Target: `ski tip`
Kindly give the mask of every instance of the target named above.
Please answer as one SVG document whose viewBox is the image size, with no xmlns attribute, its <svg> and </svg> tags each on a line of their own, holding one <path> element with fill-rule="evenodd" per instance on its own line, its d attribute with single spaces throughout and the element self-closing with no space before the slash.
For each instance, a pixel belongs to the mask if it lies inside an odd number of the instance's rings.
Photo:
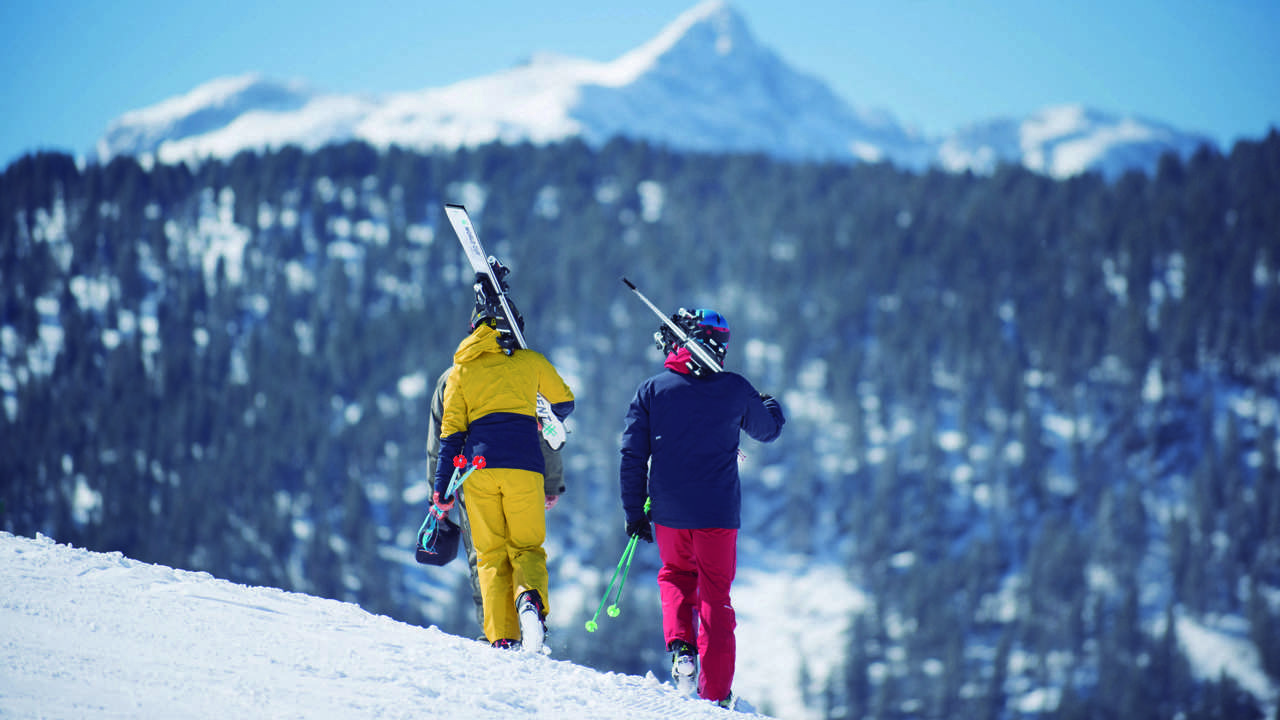
<svg viewBox="0 0 1280 720">
<path fill-rule="evenodd" d="M 636 290 L 636 286 L 624 276 L 620 278 L 623 283 L 632 290 Z"/>
<path fill-rule="evenodd" d="M 444 207 L 449 208 L 465 210 L 465 208 L 463 205 L 454 203 L 446 203 Z"/>
</svg>

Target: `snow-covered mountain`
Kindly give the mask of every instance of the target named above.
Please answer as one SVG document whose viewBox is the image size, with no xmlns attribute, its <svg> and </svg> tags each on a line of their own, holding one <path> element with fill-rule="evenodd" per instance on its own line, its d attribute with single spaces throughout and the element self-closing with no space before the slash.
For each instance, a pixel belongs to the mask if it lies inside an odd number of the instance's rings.
<svg viewBox="0 0 1280 720">
<path fill-rule="evenodd" d="M 1161 153 L 1172 149 L 1184 156 L 1209 139 L 1133 118 L 1115 118 L 1079 107 L 1049 108 L 1024 119 L 993 120 L 939 139 L 927 138 L 885 112 L 859 108 L 836 96 L 821 79 L 796 70 L 755 38 L 742 17 L 724 0 L 707 0 L 679 16 L 652 40 L 608 63 L 542 53 L 519 67 L 443 87 L 376 96 L 330 94 L 256 75 L 216 79 L 176 98 L 125 115 L 112 123 L 96 149 L 100 160 L 131 154 L 169 162 L 231 156 L 242 150 L 297 145 L 310 149 L 334 142 L 360 139 L 380 147 L 393 145 L 424 150 L 478 145 L 494 141 L 547 143 L 578 136 L 595 145 L 621 135 L 688 150 L 714 152 L 760 152 L 782 158 L 890 162 L 913 170 L 935 165 L 950 170 L 990 171 L 998 162 L 1020 162 L 1030 169 L 1061 178 L 1091 169 L 1114 175 L 1127 168 L 1152 170 Z"/>
<path fill-rule="evenodd" d="M 1214 145 L 1208 137 L 1181 132 L 1165 124 L 1139 118 L 1115 116 L 1078 105 L 1065 105 L 1045 108 L 1023 119 L 994 119 L 956 131 L 940 143 L 936 158 L 941 167 L 955 171 L 970 170 L 977 173 L 990 173 L 999 163 L 1019 163 L 1036 172 L 1059 178 L 1068 177 L 1087 171 L 1097 171 L 1108 177 L 1115 177 L 1130 169 L 1149 171 L 1155 168 L 1161 156 L 1170 151 L 1185 159 L 1202 145 Z"/>
<path fill-rule="evenodd" d="M 283 127 L 285 118 L 316 117 L 320 114 L 312 102 L 316 95 L 298 82 L 287 83 L 273 82 L 251 75 L 216 79 L 198 87 L 185 95 L 170 99 L 153 106 L 127 113 L 113 123 L 98 144 L 98 154 L 103 159 L 123 154 L 145 155 L 157 154 L 164 160 L 185 153 L 184 158 L 211 155 L 233 154 L 243 147 L 261 147 L 284 138 L 298 138 L 297 129 Z M 219 147 L 207 140 L 197 146 L 189 142 L 194 138 L 213 138 L 226 137 L 226 146 Z M 255 124 L 264 130 L 253 132 Z M 176 152 L 175 147 L 191 148 Z"/>
<path fill-rule="evenodd" d="M 398 145 L 418 149 L 449 148 L 497 141 L 546 143 L 577 136 L 598 144 L 620 134 L 681 148 L 704 151 L 759 151 L 790 158 L 895 159 L 915 167 L 929 161 L 933 145 L 914 136 L 885 114 L 856 110 L 833 94 L 821 80 L 795 71 L 752 36 L 741 16 L 722 0 L 711 0 L 684 13 L 652 40 L 607 64 L 543 53 L 517 68 L 444 87 L 372 97 L 326 94 L 255 75 L 216 79 L 182 96 L 126 115 L 113 123 L 97 147 L 100 160 L 123 154 L 152 155 L 165 162 L 234 155 L 239 150 L 296 144 L 311 149 L 331 142 L 358 139 L 380 146 Z"/>
</svg>

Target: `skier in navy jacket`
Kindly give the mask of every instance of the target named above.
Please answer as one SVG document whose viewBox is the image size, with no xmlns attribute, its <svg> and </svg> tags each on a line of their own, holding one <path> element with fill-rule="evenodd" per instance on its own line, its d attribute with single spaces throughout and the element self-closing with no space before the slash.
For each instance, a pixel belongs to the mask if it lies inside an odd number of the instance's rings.
<svg viewBox="0 0 1280 720">
<path fill-rule="evenodd" d="M 758 393 L 749 381 L 736 373 L 705 367 L 684 347 L 678 346 L 668 332 L 663 349 L 668 352 L 664 371 L 642 382 L 629 406 L 622 438 L 620 481 L 627 533 L 658 544 L 662 566 L 658 575 L 663 614 L 663 636 L 673 656 L 672 676 L 680 690 L 723 704 L 730 703 L 736 653 L 735 620 L 729 592 L 736 572 L 736 542 L 740 522 L 741 492 L 737 463 L 740 429 L 759 442 L 777 439 L 786 420 L 777 399 Z M 702 309 L 689 312 L 683 309 L 672 318 L 687 326 L 690 335 L 722 363 L 729 336 L 728 324 L 717 311 Z M 646 498 L 652 503 L 648 515 L 645 511 Z M 696 666 L 692 656 L 696 646 L 698 659 Z"/>
</svg>

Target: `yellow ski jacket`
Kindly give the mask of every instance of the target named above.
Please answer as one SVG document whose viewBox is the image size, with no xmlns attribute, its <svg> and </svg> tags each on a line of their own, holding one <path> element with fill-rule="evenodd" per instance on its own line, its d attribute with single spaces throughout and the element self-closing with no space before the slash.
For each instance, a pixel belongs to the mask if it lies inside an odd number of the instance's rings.
<svg viewBox="0 0 1280 720">
<path fill-rule="evenodd" d="M 454 365 L 446 382 L 441 430 L 440 462 L 436 466 L 435 489 L 443 496 L 453 469 L 452 458 L 461 452 L 470 460 L 477 454 L 485 457 L 486 467 L 520 469 L 543 473 L 544 465 L 536 416 L 536 395 L 540 393 L 550 402 L 554 413 L 562 420 L 574 409 L 574 394 L 544 355 L 532 350 L 518 349 L 508 356 L 497 343 L 498 330 L 482 324 L 461 342 L 454 355 Z"/>
</svg>

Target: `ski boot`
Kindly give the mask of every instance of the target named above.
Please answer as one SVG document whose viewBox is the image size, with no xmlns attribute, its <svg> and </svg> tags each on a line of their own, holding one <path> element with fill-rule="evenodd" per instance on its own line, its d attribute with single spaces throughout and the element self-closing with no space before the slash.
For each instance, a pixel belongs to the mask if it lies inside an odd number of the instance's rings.
<svg viewBox="0 0 1280 720">
<path fill-rule="evenodd" d="M 672 652 L 672 663 L 671 676 L 677 690 L 681 695 L 692 696 L 697 693 L 697 661 L 695 649 L 687 642 L 678 639 L 671 641 L 668 645 L 668 650 Z"/>
<path fill-rule="evenodd" d="M 543 606 L 537 591 L 529 590 L 519 596 L 516 604 L 522 636 L 521 642 L 524 650 L 533 653 L 542 653 L 546 635 L 546 627 L 543 615 Z"/>
</svg>

